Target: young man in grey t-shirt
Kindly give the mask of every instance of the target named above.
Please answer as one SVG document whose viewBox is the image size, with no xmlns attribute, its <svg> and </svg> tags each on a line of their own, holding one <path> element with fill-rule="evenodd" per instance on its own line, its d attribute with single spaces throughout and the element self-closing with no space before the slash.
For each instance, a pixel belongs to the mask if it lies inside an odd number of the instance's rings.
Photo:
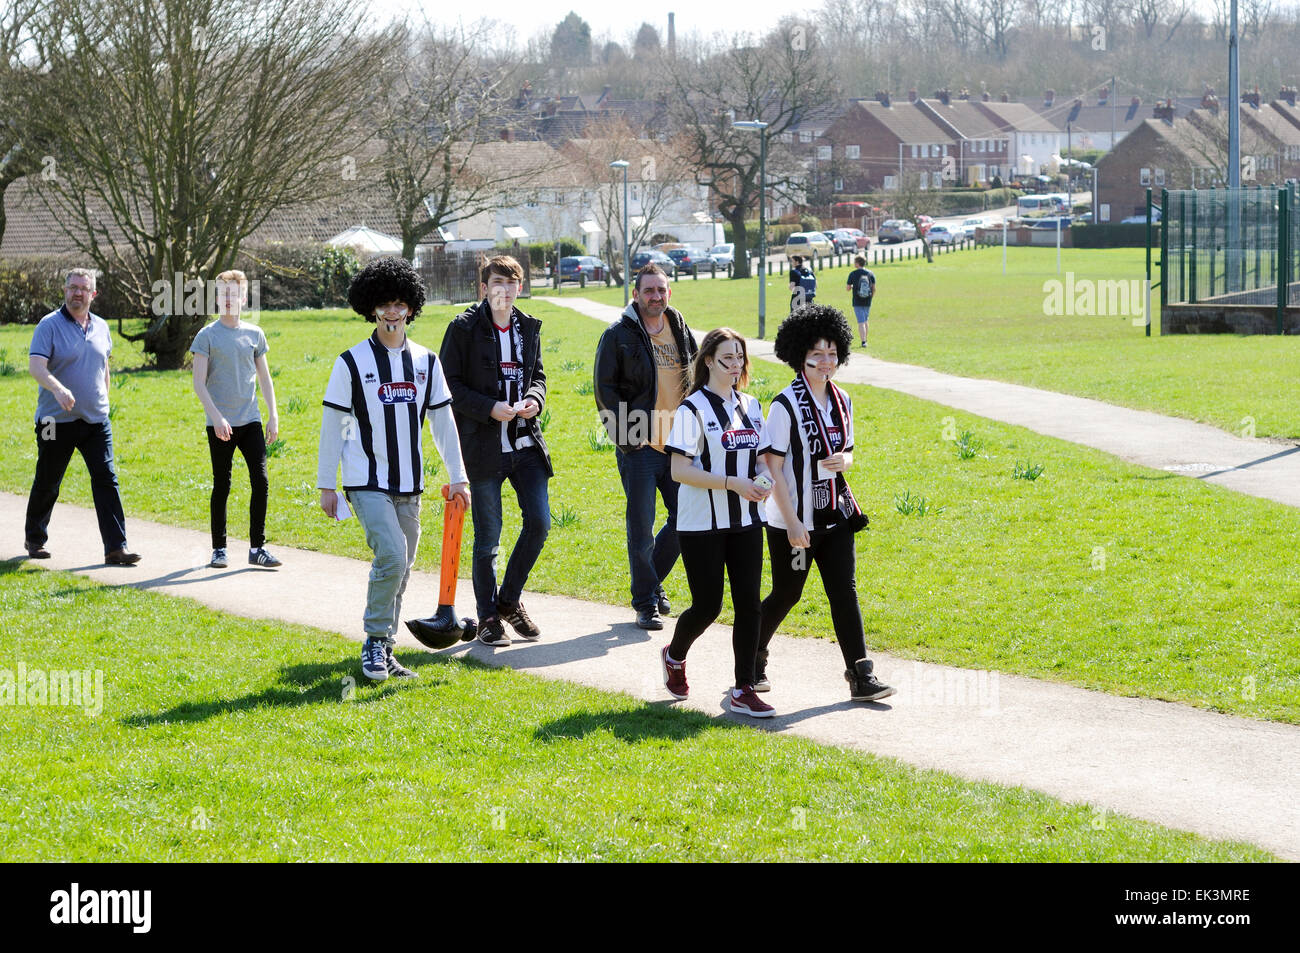
<svg viewBox="0 0 1300 953">
<path fill-rule="evenodd" d="M 227 568 L 226 513 L 234 451 L 239 449 L 248 467 L 251 486 L 248 564 L 265 568 L 277 568 L 282 562 L 265 549 L 265 518 L 269 488 L 266 446 L 267 439 L 274 442 L 278 435 L 278 418 L 274 390 L 266 359 L 268 344 L 261 328 L 239 321 L 248 283 L 243 271 L 231 270 L 216 276 L 220 318 L 199 331 L 190 348 L 193 355 L 193 387 L 205 410 L 213 479 L 210 512 L 213 552 L 210 567 Z M 264 434 L 257 398 L 258 383 L 268 407 L 268 418 Z"/>
</svg>

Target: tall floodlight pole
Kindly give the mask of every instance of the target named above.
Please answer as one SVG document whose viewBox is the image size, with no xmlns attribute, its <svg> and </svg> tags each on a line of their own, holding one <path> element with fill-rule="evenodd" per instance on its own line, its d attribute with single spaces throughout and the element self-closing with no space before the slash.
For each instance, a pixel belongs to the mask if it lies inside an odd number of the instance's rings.
<svg viewBox="0 0 1300 953">
<path fill-rule="evenodd" d="M 623 229 L 622 238 L 624 263 L 623 274 L 624 304 L 626 309 L 629 302 L 630 260 L 630 250 L 628 246 L 628 172 L 629 162 L 625 160 L 616 160 L 610 163 L 611 168 L 622 170 L 624 187 L 622 225 Z"/>
<path fill-rule="evenodd" d="M 1238 1 L 1231 0 L 1229 44 L 1228 135 L 1227 175 L 1228 195 L 1227 250 L 1226 262 L 1228 273 L 1226 277 L 1229 291 L 1239 291 L 1241 255 L 1240 200 L 1241 170 L 1239 115 L 1240 96 L 1239 87 L 1239 48 L 1237 28 Z"/>
<path fill-rule="evenodd" d="M 758 131 L 760 136 L 760 186 L 759 203 L 760 207 L 759 264 L 759 295 L 758 338 L 762 339 L 765 333 L 766 278 L 765 271 L 766 243 L 766 206 L 765 195 L 766 133 L 769 123 L 755 120 L 733 121 L 733 127 Z"/>
</svg>

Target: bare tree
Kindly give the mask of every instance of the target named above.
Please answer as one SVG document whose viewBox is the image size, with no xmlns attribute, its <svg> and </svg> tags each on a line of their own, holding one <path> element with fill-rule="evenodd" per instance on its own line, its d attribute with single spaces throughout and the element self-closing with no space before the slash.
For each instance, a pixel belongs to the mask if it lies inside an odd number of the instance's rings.
<svg viewBox="0 0 1300 953">
<path fill-rule="evenodd" d="M 174 308 L 182 288 L 233 265 L 241 243 L 279 208 L 318 197 L 345 172 L 356 142 L 353 124 L 361 105 L 358 96 L 382 42 L 361 36 L 362 15 L 340 0 L 52 0 L 43 26 L 49 39 L 50 71 L 28 89 L 26 116 L 35 133 L 53 142 L 53 175 L 33 177 L 44 202 L 66 227 L 69 238 L 149 319 L 143 331 L 127 333 L 118 314 L 118 332 L 140 342 L 161 368 L 178 368 L 207 311 L 199 307 Z"/>
<path fill-rule="evenodd" d="M 838 96 L 833 65 L 820 45 L 816 31 L 809 25 L 788 19 L 756 45 L 740 46 L 713 54 L 698 62 L 682 57 L 668 65 L 668 106 L 685 159 L 694 171 L 697 183 L 710 189 L 722 217 L 731 224 L 735 250 L 735 277 L 749 277 L 747 217 L 757 211 L 759 201 L 760 136 L 732 125 L 736 120 L 756 120 L 768 123 L 767 196 L 801 198 L 804 169 L 782 140 L 802 118 Z"/>
<path fill-rule="evenodd" d="M 6 223 L 4 195 L 9 185 L 23 177 L 41 170 L 41 158 L 46 152 L 25 119 L 21 103 L 23 89 L 29 83 L 35 82 L 44 69 L 47 59 L 42 31 L 35 29 L 41 5 L 40 0 L 15 0 L 0 7 L 0 240 L 3 239 Z"/>
<path fill-rule="evenodd" d="M 1191 0 L 1132 0 L 1131 15 L 1135 28 L 1139 29 L 1147 40 L 1155 39 L 1157 31 L 1162 25 L 1165 29 L 1161 45 L 1167 44 L 1172 40 L 1192 9 Z"/>
<path fill-rule="evenodd" d="M 485 52 L 488 24 L 480 23 L 472 27 L 436 29 L 430 25 L 418 34 L 407 26 L 400 27 L 393 49 L 403 55 L 390 58 L 381 74 L 373 111 L 374 130 L 383 147 L 374 169 L 363 174 L 376 176 L 400 228 L 404 256 L 411 259 L 419 242 L 449 222 L 462 221 L 498 206 L 502 192 L 525 182 L 540 171 L 532 165 L 485 161 L 484 145 L 513 137 L 515 127 L 509 111 L 520 84 L 519 73 L 507 51 L 497 56 Z M 413 62 L 406 59 L 405 52 L 419 50 Z"/>
<path fill-rule="evenodd" d="M 902 175 L 898 190 L 891 197 L 889 206 L 892 217 L 912 223 L 922 244 L 922 250 L 927 262 L 933 262 L 933 252 L 920 220 L 921 215 L 934 216 L 938 214 L 938 197 L 936 192 L 923 188 L 928 172 L 906 171 Z"/>
</svg>

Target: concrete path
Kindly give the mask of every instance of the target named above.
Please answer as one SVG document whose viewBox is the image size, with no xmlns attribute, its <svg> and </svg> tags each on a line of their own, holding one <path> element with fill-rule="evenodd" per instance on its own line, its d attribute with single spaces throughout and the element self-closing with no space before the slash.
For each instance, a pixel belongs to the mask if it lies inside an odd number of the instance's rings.
<svg viewBox="0 0 1300 953">
<path fill-rule="evenodd" d="M 976 672 L 908 661 L 874 652 L 878 674 L 900 693 L 882 704 L 848 703 L 839 651 L 829 640 L 776 638 L 769 670 L 778 717 L 762 723 L 722 713 L 723 693 L 731 681 L 730 633 L 716 625 L 698 641 L 689 659 L 690 706 L 707 714 L 944 771 L 965 778 L 1031 788 L 1065 800 L 1093 805 L 1099 827 L 1113 811 L 1213 837 L 1250 841 L 1293 861 L 1300 858 L 1300 727 L 1213 714 L 1175 704 L 1118 697 L 995 672 Z M 130 546 L 145 557 L 138 566 L 124 569 L 101 565 L 94 511 L 60 503 L 51 524 L 51 559 L 39 565 L 80 573 L 105 584 L 124 584 L 199 601 L 222 612 L 308 624 L 358 640 L 368 563 L 274 546 L 286 565 L 273 573 L 235 564 L 228 570 L 210 570 L 207 534 L 129 518 Z M 662 686 L 658 653 L 672 633 L 638 630 L 631 609 L 530 593 L 527 608 L 544 633 L 542 641 L 494 649 L 473 642 L 446 651 L 491 664 L 622 693 L 660 704 L 671 701 Z M 0 493 L 1 558 L 17 558 L 25 499 Z M 419 573 L 409 584 L 406 616 L 429 613 L 436 603 L 437 577 Z M 461 580 L 460 606 L 473 604 L 467 580 Z M 403 631 L 403 645 L 417 646 Z"/>
<path fill-rule="evenodd" d="M 1149 412 L 1133 410 L 1093 400 L 1001 382 L 950 375 L 926 368 L 877 360 L 858 350 L 835 378 L 839 381 L 890 389 L 984 417 L 1020 426 L 1038 433 L 1099 449 L 1129 462 L 1209 482 L 1243 493 L 1300 507 L 1300 445 L 1289 441 L 1241 438 L 1211 426 Z M 580 298 L 546 299 L 548 303 L 558 304 L 607 323 L 616 320 L 622 309 Z M 775 361 L 771 341 L 749 341 L 752 356 Z"/>
</svg>

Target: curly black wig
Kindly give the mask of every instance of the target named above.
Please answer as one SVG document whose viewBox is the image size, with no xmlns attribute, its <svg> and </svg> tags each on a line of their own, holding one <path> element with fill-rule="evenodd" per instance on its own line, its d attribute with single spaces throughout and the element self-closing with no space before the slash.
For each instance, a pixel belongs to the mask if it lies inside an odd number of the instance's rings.
<svg viewBox="0 0 1300 953">
<path fill-rule="evenodd" d="M 404 302 L 412 311 L 407 319 L 408 325 L 419 314 L 425 301 L 425 290 L 422 281 L 409 262 L 399 257 L 385 257 L 372 260 L 354 276 L 349 288 L 348 301 L 352 308 L 369 322 L 376 322 L 374 312 L 377 306 L 397 300 Z"/>
<path fill-rule="evenodd" d="M 852 349 L 852 332 L 844 314 L 834 307 L 818 304 L 809 304 L 796 309 L 781 323 L 775 339 L 775 355 L 798 372 L 803 370 L 807 354 L 818 341 L 824 340 L 836 346 L 838 366 L 848 362 Z"/>
</svg>

